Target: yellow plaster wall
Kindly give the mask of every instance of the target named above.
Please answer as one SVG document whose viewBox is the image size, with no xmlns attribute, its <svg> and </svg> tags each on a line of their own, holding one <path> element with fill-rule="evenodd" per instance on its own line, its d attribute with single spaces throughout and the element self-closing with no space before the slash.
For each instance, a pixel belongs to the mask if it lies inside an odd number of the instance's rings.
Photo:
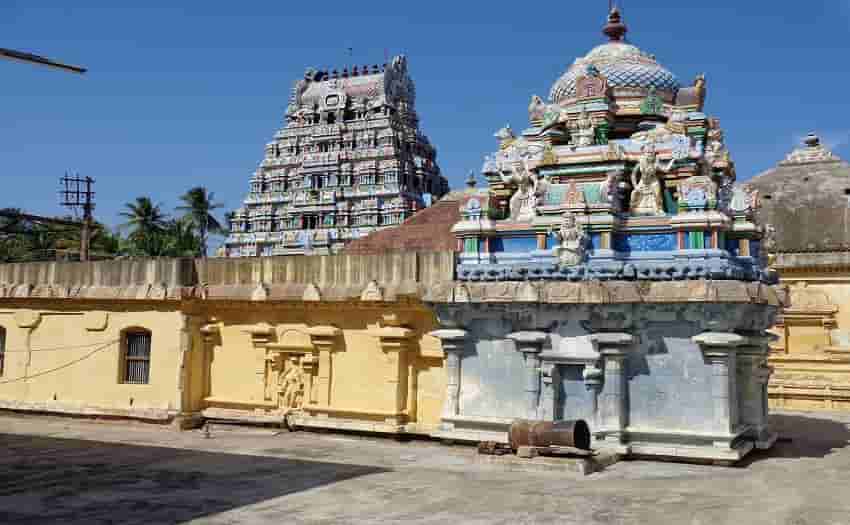
<svg viewBox="0 0 850 525">
<path fill-rule="evenodd" d="M 792 289 L 792 303 L 784 325 L 773 330 L 781 338 L 773 346 L 770 363 L 775 368 L 769 384 L 770 407 L 797 410 L 850 410 L 850 347 L 834 346 L 830 340 L 830 330 L 835 329 L 850 333 L 850 274 L 797 271 L 782 276 L 782 282 Z M 836 313 L 821 316 L 815 312 L 823 310 L 823 304 L 815 304 L 819 297 L 826 297 L 826 310 L 837 306 Z M 793 290 L 802 286 L 808 292 L 795 301 Z M 809 304 L 809 296 L 814 303 Z"/>
<path fill-rule="evenodd" d="M 11 403 L 40 404 L 62 408 L 99 409 L 176 411 L 179 406 L 178 382 L 181 356 L 180 333 L 182 317 L 179 311 L 134 307 L 130 309 L 98 309 L 60 310 L 21 308 L 0 308 L 0 324 L 7 332 L 5 366 L 0 382 L 0 402 L 7 406 Z M 149 385 L 123 384 L 120 380 L 121 331 L 131 327 L 144 328 L 152 332 L 152 343 Z M 18 326 L 23 322 L 32 326 Z"/>
<path fill-rule="evenodd" d="M 416 382 L 415 413 L 407 415 L 407 422 L 425 426 L 436 426 L 439 422 L 445 385 L 439 342 L 424 334 L 438 327 L 432 312 L 420 305 L 406 305 L 400 309 L 391 304 L 384 307 L 359 303 L 323 304 L 305 302 L 276 306 L 264 305 L 204 304 L 204 315 L 216 323 L 221 337 L 207 349 L 212 358 L 209 373 L 208 406 L 269 409 L 277 400 L 274 395 L 266 397 L 263 361 L 267 350 L 253 341 L 250 331 L 259 326 L 269 325 L 274 333 L 271 340 L 278 343 L 277 335 L 309 339 L 308 331 L 313 327 L 337 327 L 341 333 L 334 339 L 330 359 L 329 405 L 337 417 L 374 419 L 394 410 L 397 388 L 403 389 L 405 405 L 410 406 L 406 391 L 412 367 Z M 386 325 L 385 315 L 397 315 L 397 323 L 411 331 L 403 359 L 406 364 L 401 371 L 392 363 L 397 357 L 382 349 L 379 339 L 372 334 L 374 329 Z M 314 404 L 321 402 L 318 364 L 312 380 Z M 318 347 L 313 352 L 318 356 Z"/>
</svg>

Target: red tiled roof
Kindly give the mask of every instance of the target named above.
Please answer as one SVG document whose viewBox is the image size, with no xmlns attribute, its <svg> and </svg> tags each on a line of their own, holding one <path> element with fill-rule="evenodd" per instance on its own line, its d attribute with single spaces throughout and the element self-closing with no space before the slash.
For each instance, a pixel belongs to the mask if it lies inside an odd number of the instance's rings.
<svg viewBox="0 0 850 525">
<path fill-rule="evenodd" d="M 451 231 L 452 226 L 460 220 L 459 201 L 451 193 L 433 205 L 418 212 L 400 225 L 375 232 L 364 238 L 353 241 L 344 248 L 343 253 L 357 255 L 364 255 L 403 251 L 410 252 L 455 251 L 456 247 L 456 237 Z"/>
</svg>

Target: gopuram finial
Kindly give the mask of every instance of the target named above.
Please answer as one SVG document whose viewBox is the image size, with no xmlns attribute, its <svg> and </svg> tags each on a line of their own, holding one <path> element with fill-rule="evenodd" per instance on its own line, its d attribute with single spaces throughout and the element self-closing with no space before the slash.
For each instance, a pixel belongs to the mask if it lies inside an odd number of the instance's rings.
<svg viewBox="0 0 850 525">
<path fill-rule="evenodd" d="M 603 33 L 608 37 L 611 42 L 619 42 L 623 40 L 628 30 L 627 26 L 622 22 L 620 10 L 615 6 L 611 8 L 608 16 L 607 23 L 603 29 Z"/>
</svg>

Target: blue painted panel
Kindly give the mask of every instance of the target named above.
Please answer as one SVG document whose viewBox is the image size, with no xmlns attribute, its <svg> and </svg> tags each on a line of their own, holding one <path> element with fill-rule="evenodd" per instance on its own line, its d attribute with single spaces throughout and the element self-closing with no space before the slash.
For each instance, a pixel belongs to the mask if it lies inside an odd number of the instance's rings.
<svg viewBox="0 0 850 525">
<path fill-rule="evenodd" d="M 537 249 L 537 242 L 536 237 L 532 236 L 528 237 L 503 237 L 501 240 L 503 249 L 500 251 L 515 253 L 531 252 Z"/>
<path fill-rule="evenodd" d="M 490 240 L 490 251 L 494 253 L 501 252 L 505 251 L 502 238 L 498 237 L 491 237 Z"/>
<path fill-rule="evenodd" d="M 731 239 L 727 238 L 725 241 L 725 249 L 733 255 L 738 257 L 739 251 L 739 243 L 738 239 Z"/>
<path fill-rule="evenodd" d="M 557 244 L 557 240 L 556 240 L 554 235 L 553 234 L 549 234 L 548 236 L 547 234 L 546 244 L 546 248 L 549 249 L 553 249 Z"/>
<path fill-rule="evenodd" d="M 634 234 L 618 235 L 614 237 L 614 246 L 617 251 L 626 252 L 657 251 L 673 251 L 677 250 L 677 241 L 675 233 L 663 234 Z"/>
<path fill-rule="evenodd" d="M 750 243 L 750 253 L 752 257 L 758 257 L 760 253 L 760 245 L 761 241 L 755 240 L 751 240 Z"/>
<path fill-rule="evenodd" d="M 600 233 L 592 233 L 590 236 L 592 248 L 593 250 L 597 250 L 601 249 L 601 244 L 602 234 Z"/>
</svg>

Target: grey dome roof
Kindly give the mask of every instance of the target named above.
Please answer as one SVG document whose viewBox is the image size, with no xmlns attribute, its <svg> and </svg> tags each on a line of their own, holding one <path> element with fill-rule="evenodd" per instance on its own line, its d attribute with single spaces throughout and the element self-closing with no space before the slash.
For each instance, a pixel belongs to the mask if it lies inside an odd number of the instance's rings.
<svg viewBox="0 0 850 525">
<path fill-rule="evenodd" d="M 681 85 L 676 76 L 657 62 L 654 56 L 646 53 L 635 46 L 621 41 L 613 41 L 594 48 L 586 57 L 578 58 L 553 86 L 550 92 L 550 101 L 556 103 L 576 97 L 576 82 L 578 77 L 584 75 L 589 65 L 595 66 L 612 87 L 627 87 L 648 89 L 653 87 L 660 91 L 671 92 L 674 96 Z"/>
<path fill-rule="evenodd" d="M 776 231 L 776 252 L 781 253 L 850 251 L 850 165 L 821 145 L 819 140 L 813 133 L 805 140 L 805 145 L 793 151 L 775 167 L 753 178 L 747 184 L 758 191 L 762 206 L 759 215 L 760 222 L 774 225 Z"/>
</svg>

